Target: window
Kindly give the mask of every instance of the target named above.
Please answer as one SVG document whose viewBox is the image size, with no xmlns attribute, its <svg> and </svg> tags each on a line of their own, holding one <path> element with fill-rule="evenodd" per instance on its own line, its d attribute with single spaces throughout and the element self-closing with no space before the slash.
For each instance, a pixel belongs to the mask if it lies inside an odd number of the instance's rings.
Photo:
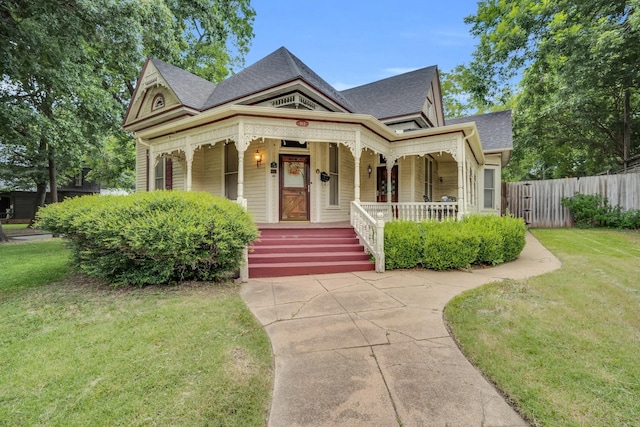
<svg viewBox="0 0 640 427">
<path fill-rule="evenodd" d="M 238 175 L 238 152 L 234 144 L 230 143 L 224 146 L 225 181 L 225 197 L 231 200 L 237 200 Z"/>
<path fill-rule="evenodd" d="M 424 189 L 424 201 L 433 201 L 433 171 L 434 163 L 433 159 L 429 157 L 425 157 L 425 166 Z"/>
<path fill-rule="evenodd" d="M 305 141 L 302 142 L 294 140 L 281 140 L 281 147 L 286 148 L 296 148 L 307 149 L 309 144 Z"/>
<path fill-rule="evenodd" d="M 77 187 L 82 187 L 83 183 L 83 173 L 82 171 L 74 177 L 74 185 Z"/>
<path fill-rule="evenodd" d="M 155 96 L 152 103 L 152 111 L 158 109 L 163 108 L 165 105 L 165 101 L 163 95 L 159 94 Z"/>
<path fill-rule="evenodd" d="M 163 190 L 165 186 L 165 159 L 161 158 L 157 163 L 155 167 L 155 190 Z"/>
<path fill-rule="evenodd" d="M 495 183 L 495 169 L 484 169 L 484 203 L 483 207 L 486 209 L 495 209 L 495 196 L 496 192 Z"/>
<path fill-rule="evenodd" d="M 337 144 L 329 144 L 329 174 L 330 178 L 329 183 L 329 206 L 339 206 L 339 184 L 339 148 Z"/>
</svg>

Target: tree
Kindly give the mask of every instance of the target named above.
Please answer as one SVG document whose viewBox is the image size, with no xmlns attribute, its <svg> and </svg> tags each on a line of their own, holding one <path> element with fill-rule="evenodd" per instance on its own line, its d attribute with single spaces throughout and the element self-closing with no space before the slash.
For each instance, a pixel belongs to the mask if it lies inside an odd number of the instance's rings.
<svg viewBox="0 0 640 427">
<path fill-rule="evenodd" d="M 469 68 L 463 64 L 457 66 L 452 70 L 448 72 L 440 71 L 443 105 L 446 118 L 455 118 L 506 110 L 512 108 L 514 97 L 510 95 L 509 91 L 505 90 L 501 98 L 487 101 L 483 101 L 474 96 L 472 90 L 474 77 Z"/>
<path fill-rule="evenodd" d="M 640 0 L 561 0 L 540 2 L 531 0 L 487 0 L 479 2 L 477 14 L 465 19 L 472 27 L 472 32 L 480 41 L 471 64 L 471 91 L 480 102 L 500 97 L 504 90 L 512 87 L 516 78 L 521 74 L 520 92 L 516 98 L 514 118 L 515 146 L 512 166 L 520 171 L 514 175 L 552 176 L 585 175 L 625 167 L 633 153 L 640 151 L 639 133 L 640 121 L 640 48 Z"/>
<path fill-rule="evenodd" d="M 27 181 L 38 190 L 38 205 L 42 206 L 48 183 L 53 203 L 58 200 L 56 192 L 58 176 L 74 176 L 89 158 L 95 158 L 98 153 L 115 158 L 131 149 L 133 143 L 120 128 L 128 101 L 133 93 L 140 66 L 145 56 L 155 56 L 215 81 L 224 78 L 232 67 L 242 63 L 252 37 L 252 24 L 255 13 L 247 0 L 151 0 L 147 1 L 73 0 L 1 0 L 0 5 L 0 146 L 0 159 L 6 159 L 3 170 L 9 171 L 0 178 L 14 183 Z M 114 183 L 132 166 L 131 162 L 119 161 L 120 171 L 109 162 L 94 162 L 97 177 L 111 177 Z"/>
</svg>

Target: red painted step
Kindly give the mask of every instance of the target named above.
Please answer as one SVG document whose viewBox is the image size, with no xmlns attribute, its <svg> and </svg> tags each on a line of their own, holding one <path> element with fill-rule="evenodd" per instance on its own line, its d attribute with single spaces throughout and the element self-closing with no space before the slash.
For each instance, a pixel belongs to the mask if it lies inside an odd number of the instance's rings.
<svg viewBox="0 0 640 427">
<path fill-rule="evenodd" d="M 261 237 L 250 246 L 249 259 L 249 277 L 254 278 L 363 271 L 375 270 L 375 264 L 371 262 L 368 254 L 364 250 L 352 228 L 273 228 L 261 229 Z"/>
</svg>

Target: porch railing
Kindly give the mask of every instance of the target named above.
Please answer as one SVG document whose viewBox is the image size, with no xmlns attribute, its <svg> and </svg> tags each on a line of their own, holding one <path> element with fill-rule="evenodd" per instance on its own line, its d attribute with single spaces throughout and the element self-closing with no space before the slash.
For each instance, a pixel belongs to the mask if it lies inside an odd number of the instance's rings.
<svg viewBox="0 0 640 427">
<path fill-rule="evenodd" d="M 401 203 L 383 203 L 361 202 L 360 205 L 370 216 L 377 218 L 379 213 L 384 221 L 396 221 L 401 220 L 412 221 L 435 220 L 441 221 L 446 220 L 456 220 L 458 215 L 458 202 L 423 202 Z"/>
<path fill-rule="evenodd" d="M 350 222 L 364 247 L 370 255 L 374 257 L 375 261 L 375 267 L 376 271 L 381 273 L 385 271 L 384 240 L 384 222 L 377 214 L 375 218 L 364 209 L 358 202 L 352 201 L 351 204 Z"/>
</svg>

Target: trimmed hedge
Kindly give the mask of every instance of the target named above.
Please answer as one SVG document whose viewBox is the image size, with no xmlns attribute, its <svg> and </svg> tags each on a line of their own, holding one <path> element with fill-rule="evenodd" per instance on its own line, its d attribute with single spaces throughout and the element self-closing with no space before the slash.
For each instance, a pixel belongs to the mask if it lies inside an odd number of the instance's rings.
<svg viewBox="0 0 640 427">
<path fill-rule="evenodd" d="M 427 268 L 435 270 L 442 270 L 466 268 L 470 266 L 477 258 L 480 246 L 480 239 L 478 236 L 468 232 L 467 227 L 460 223 L 446 221 L 448 222 L 436 223 L 426 227 L 423 239 L 423 265 Z"/>
<path fill-rule="evenodd" d="M 66 200 L 41 209 L 38 214 L 38 226 L 54 233 L 62 235 L 69 240 L 75 261 L 81 270 L 87 274 L 117 285 L 136 285 L 161 284 L 187 280 L 215 280 L 229 275 L 241 266 L 243 250 L 247 244 L 256 239 L 259 233 L 250 216 L 242 207 L 231 201 L 200 192 L 155 191 L 124 196 L 85 196 Z"/>
<path fill-rule="evenodd" d="M 516 259 L 524 248 L 525 242 L 526 227 L 523 219 L 486 215 L 471 215 L 459 222 L 447 221 L 443 222 L 431 221 L 417 223 L 406 221 L 398 221 L 385 224 L 385 269 L 404 268 L 413 268 L 421 265 L 429 269 L 440 270 L 466 268 L 472 265 L 495 265 Z"/>
<path fill-rule="evenodd" d="M 420 224 L 413 222 L 390 222 L 385 224 L 384 233 L 385 268 L 389 269 L 402 268 L 411 268 L 417 265 L 421 259 L 421 236 Z"/>
</svg>

